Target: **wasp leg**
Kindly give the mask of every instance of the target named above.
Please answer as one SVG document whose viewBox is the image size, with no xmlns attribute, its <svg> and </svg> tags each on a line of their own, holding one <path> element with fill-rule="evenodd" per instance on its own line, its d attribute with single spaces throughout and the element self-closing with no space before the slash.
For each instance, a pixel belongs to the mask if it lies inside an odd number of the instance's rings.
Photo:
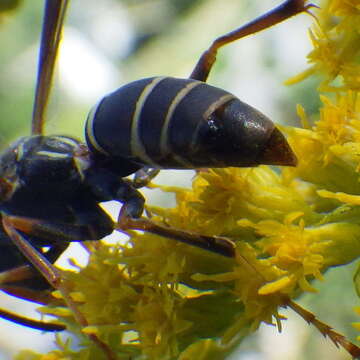
<svg viewBox="0 0 360 360">
<path fill-rule="evenodd" d="M 223 237 L 213 237 L 196 234 L 167 227 L 160 226 L 149 220 L 144 218 L 140 218 L 144 208 L 144 198 L 130 183 L 124 181 L 118 190 L 116 199 L 124 203 L 123 204 L 118 219 L 118 225 L 117 230 L 125 230 L 130 229 L 141 230 L 153 233 L 160 236 L 166 237 L 219 254 L 228 257 L 235 257 L 235 246 L 233 242 Z"/>
<path fill-rule="evenodd" d="M 147 186 L 158 174 L 160 171 L 160 169 L 147 167 L 143 167 L 135 173 L 134 178 L 132 181 L 133 186 L 138 189 L 139 188 Z"/>
<path fill-rule="evenodd" d="M 207 250 L 226 257 L 235 258 L 235 244 L 230 240 L 224 237 L 214 236 L 206 236 L 159 225 L 145 218 L 136 219 L 122 216 L 119 220 L 120 227 L 119 230 L 124 230 L 128 229 L 141 230 L 165 237 Z"/>
<path fill-rule="evenodd" d="M 166 237 L 208 250 L 224 256 L 231 257 L 235 257 L 235 244 L 228 239 L 221 237 L 209 237 L 191 233 L 158 225 L 149 220 L 144 218 L 140 218 L 143 213 L 145 200 L 141 193 L 135 188 L 130 180 L 124 179 L 119 179 L 110 174 L 96 172 L 87 178 L 88 184 L 96 195 L 104 201 L 111 200 L 115 200 L 124 203 L 120 211 L 115 229 L 121 231 L 132 229 L 147 231 L 161 236 Z"/>
<path fill-rule="evenodd" d="M 63 325 L 59 324 L 51 323 L 47 323 L 27 318 L 17 314 L 12 313 L 2 309 L 0 309 L 0 317 L 6 320 L 8 320 L 19 325 L 21 325 L 37 330 L 49 332 L 53 332 L 62 331 L 66 329 Z"/>
<path fill-rule="evenodd" d="M 218 49 L 223 46 L 251 34 L 258 32 L 281 22 L 293 16 L 302 12 L 307 12 L 309 8 L 316 6 L 312 4 L 305 5 L 306 0 L 288 0 L 273 9 L 235 30 L 215 39 L 211 46 L 201 56 L 190 77 L 192 79 L 199 80 L 205 82 L 207 79 L 212 67 L 215 62 Z"/>
<path fill-rule="evenodd" d="M 61 273 L 19 233 L 12 225 L 11 221 L 8 216 L 4 215 L 2 220 L 4 229 L 8 235 L 21 252 L 44 277 L 52 287 L 60 291 L 67 305 L 72 312 L 78 324 L 83 327 L 88 326 L 88 322 L 81 312 L 78 309 L 76 303 L 71 299 L 70 291 L 67 287 L 61 276 Z M 88 337 L 103 350 L 109 360 L 116 360 L 116 356 L 108 346 L 95 335 L 89 333 Z"/>
<path fill-rule="evenodd" d="M 40 244 L 46 245 L 50 244 L 46 240 L 51 241 L 51 246 L 54 241 L 56 241 L 58 245 L 65 242 L 64 247 L 68 246 L 67 242 L 94 240 L 98 240 L 113 232 L 113 222 L 109 216 L 99 208 L 94 212 L 78 214 L 78 218 L 85 221 L 86 218 L 86 223 L 80 224 L 53 223 L 49 221 L 17 216 L 7 215 L 7 221 L 16 229 L 40 239 L 41 240 Z M 53 245 L 46 256 L 52 264 L 56 259 L 52 262 L 52 258 L 56 257 L 56 254 L 49 253 L 52 251 L 55 252 L 56 247 Z"/>
<path fill-rule="evenodd" d="M 21 286 L 13 285 L 9 284 L 0 285 L 0 290 L 10 295 L 24 300 L 43 305 L 48 304 L 54 299 L 51 296 L 50 291 L 44 290 L 38 291 L 40 290 L 34 290 Z"/>
<path fill-rule="evenodd" d="M 31 290 L 31 289 L 20 286 L 16 286 L 4 284 L 5 285 L 0 285 L 0 290 L 12 296 L 39 304 L 48 304 L 52 299 L 50 292 L 48 291 Z M 35 329 L 43 331 L 51 332 L 56 331 L 62 331 L 66 329 L 64 325 L 38 320 L 31 319 L 5 310 L 0 308 L 0 317 L 13 322 L 17 324 L 29 327 Z"/>
<path fill-rule="evenodd" d="M 0 290 L 8 294 L 22 299 L 41 304 L 45 304 L 49 302 L 49 298 L 48 294 L 45 294 L 45 290 L 49 289 L 49 285 L 31 265 L 22 265 L 6 271 L 0 272 Z"/>
<path fill-rule="evenodd" d="M 114 199 L 119 201 L 123 203 L 118 219 L 118 224 L 121 224 L 126 227 L 126 223 L 128 218 L 139 218 L 142 214 L 144 210 L 145 199 L 142 195 L 138 190 L 134 188 L 131 181 L 125 179 L 121 181 L 115 196 Z"/>
<path fill-rule="evenodd" d="M 23 265 L 1 272 L 0 273 L 0 286 L 3 284 L 13 283 L 16 282 L 29 279 L 33 277 L 34 273 L 33 268 L 29 265 Z"/>
<path fill-rule="evenodd" d="M 60 274 L 58 270 L 52 266 L 52 264 L 47 260 L 45 256 L 40 253 L 28 242 L 14 226 L 11 217 L 7 216 L 3 216 L 2 220 L 4 229 L 13 242 L 17 247 L 20 251 L 27 259 L 44 277 L 49 283 L 52 287 L 57 288 L 61 287 L 62 283 Z"/>
<path fill-rule="evenodd" d="M 48 283 L 44 278 L 31 264 L 27 264 L 27 260 L 18 250 L 13 243 L 10 250 L 13 252 L 19 253 L 19 257 L 24 265 L 18 266 L 14 264 L 14 268 L 0 272 L 0 289 L 9 294 L 18 297 L 23 298 L 30 301 L 42 303 L 48 303 L 45 293 L 50 287 Z M 64 252 L 68 245 L 67 243 L 60 243 L 55 245 L 51 245 L 49 249 L 45 252 L 40 252 L 50 263 L 54 263 L 63 252 Z M 36 238 L 26 238 L 31 243 L 36 243 Z"/>
<path fill-rule="evenodd" d="M 64 241 L 68 242 L 92 240 L 97 240 L 103 238 L 102 234 L 97 233 L 93 227 L 89 225 L 56 224 L 37 219 L 14 216 L 8 216 L 8 220 L 14 228 L 28 234 L 36 236 L 44 240 L 47 239 L 49 240 L 56 239 L 56 241 Z"/>
<path fill-rule="evenodd" d="M 48 304 L 51 299 L 49 290 L 49 286 L 43 277 L 31 266 L 26 264 L 7 270 L 0 272 L 0 290 L 12 296 L 40 304 Z M 0 317 L 18 324 L 42 331 L 61 331 L 65 329 L 64 325 L 42 322 L 44 321 L 30 319 L 17 314 L 12 313 L 0 308 Z M 8 237 L 5 238 L 6 242 L 3 241 L 1 246 L 2 256 L 6 256 L 7 253 L 11 254 L 18 251 Z M 51 261 L 55 261 L 64 249 L 64 245 L 59 245 L 47 251 L 44 255 Z M 26 263 L 20 252 L 18 257 L 9 256 L 10 260 L 20 263 Z M 0 264 L 6 266 L 10 264 Z"/>
</svg>

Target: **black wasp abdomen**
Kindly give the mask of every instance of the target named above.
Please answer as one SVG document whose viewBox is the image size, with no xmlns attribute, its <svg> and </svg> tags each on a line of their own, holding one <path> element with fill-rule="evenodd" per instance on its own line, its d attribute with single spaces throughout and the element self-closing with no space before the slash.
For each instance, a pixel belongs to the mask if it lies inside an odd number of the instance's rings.
<svg viewBox="0 0 360 360">
<path fill-rule="evenodd" d="M 193 168 L 197 166 L 190 160 L 191 152 L 191 143 L 196 137 L 195 133 L 199 128 L 200 120 L 210 105 L 216 101 L 227 102 L 234 96 L 223 90 L 213 87 L 199 81 L 166 77 L 156 77 L 138 80 L 122 87 L 104 98 L 94 110 L 93 117 L 89 116 L 87 127 L 87 137 L 89 144 L 96 150 L 144 164 L 153 165 L 157 167 L 182 168 Z"/>
<path fill-rule="evenodd" d="M 242 102 L 230 93 L 224 90 L 193 79 L 181 79 L 169 77 L 153 77 L 132 82 L 107 95 L 92 109 L 87 120 L 86 137 L 88 145 L 92 152 L 100 157 L 115 158 L 124 164 L 123 169 L 131 168 L 130 164 L 145 165 L 161 168 L 175 168 L 189 169 L 203 167 L 254 166 L 261 164 L 276 164 L 275 157 L 279 155 L 275 147 L 277 143 L 284 143 L 284 138 L 268 118 L 250 106 Z M 288 156 L 291 150 L 282 148 L 281 152 Z M 270 141 L 272 145 L 271 153 L 265 150 Z M 130 174 L 134 170 L 124 171 L 123 176 Z"/>
</svg>

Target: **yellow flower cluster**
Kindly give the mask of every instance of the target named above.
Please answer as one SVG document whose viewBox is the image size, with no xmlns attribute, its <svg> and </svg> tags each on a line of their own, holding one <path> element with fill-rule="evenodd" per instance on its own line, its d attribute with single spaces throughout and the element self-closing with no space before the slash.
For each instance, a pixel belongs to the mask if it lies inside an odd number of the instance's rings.
<svg viewBox="0 0 360 360">
<path fill-rule="evenodd" d="M 236 259 L 230 259 L 147 233 L 129 232 L 130 239 L 126 246 L 100 244 L 92 254 L 88 266 L 75 273 L 67 273 L 66 277 L 72 288 L 72 295 L 90 325 L 81 331 L 62 308 L 45 308 L 44 312 L 58 315 L 80 339 L 80 351 L 70 350 L 70 344 L 58 338 L 59 349 L 46 355 L 37 355 L 24 352 L 18 356 L 18 360 L 99 359 L 104 357 L 85 334 L 95 334 L 112 348 L 120 359 L 223 359 L 245 336 L 258 328 L 261 322 L 280 325 L 282 317 L 278 312 L 279 307 L 287 305 L 287 300 L 307 291 L 315 291 L 311 283 L 312 279 L 322 279 L 322 273 L 330 267 L 346 264 L 360 257 L 360 94 L 360 4 L 358 0 L 325 0 L 316 14 L 318 22 L 310 33 L 314 48 L 309 57 L 310 69 L 292 80 L 293 83 L 315 73 L 321 77 L 320 92 L 331 91 L 330 97 L 320 94 L 322 105 L 319 116 L 312 126 L 314 116 L 308 116 L 302 107 L 298 105 L 298 114 L 303 124 L 303 128 L 285 128 L 289 142 L 300 160 L 297 168 L 277 169 L 266 166 L 248 169 L 231 168 L 202 171 L 197 174 L 191 189 L 186 189 L 161 186 L 162 190 L 176 194 L 177 205 L 170 209 L 149 206 L 153 220 L 177 228 L 211 236 L 218 235 L 229 237 L 236 243 Z"/>
<path fill-rule="evenodd" d="M 359 47 L 360 37 L 360 28 L 359 17 L 360 5 L 358 0 L 323 0 L 320 4 L 321 10 L 316 13 L 319 26 L 314 27 L 310 33 L 313 49 L 308 56 L 311 67 L 304 72 L 289 80 L 288 83 L 299 81 L 311 75 L 318 74 L 323 77 L 320 91 L 334 91 L 349 90 L 359 91 L 360 79 L 360 66 L 359 61 L 360 51 Z"/>
</svg>

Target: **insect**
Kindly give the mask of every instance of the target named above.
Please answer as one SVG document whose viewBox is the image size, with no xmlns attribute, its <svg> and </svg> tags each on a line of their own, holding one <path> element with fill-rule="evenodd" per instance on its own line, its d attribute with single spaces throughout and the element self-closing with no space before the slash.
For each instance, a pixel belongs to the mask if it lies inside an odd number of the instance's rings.
<svg viewBox="0 0 360 360">
<path fill-rule="evenodd" d="M 189 78 L 155 77 L 138 80 L 124 86 L 100 100 L 90 113 L 86 126 L 86 145 L 69 136 L 43 135 L 44 117 L 67 1 L 46 0 L 38 76 L 32 124 L 32 135 L 18 140 L 2 153 L 0 160 L 0 208 L 2 221 L 0 229 L 1 253 L 0 257 L 1 289 L 15 296 L 30 300 L 46 302 L 46 290 L 58 288 L 80 324 L 86 326 L 86 322 L 73 304 L 59 273 L 52 265 L 72 241 L 99 240 L 116 229 L 140 229 L 190 244 L 229 257 L 234 257 L 234 244 L 226 238 L 203 236 L 157 225 L 142 217 L 145 200 L 138 189 L 146 185 L 160 168 L 189 169 L 209 167 L 248 167 L 263 164 L 296 166 L 296 158 L 282 134 L 268 118 L 230 93 L 206 83 L 220 47 L 267 28 L 301 12 L 306 12 L 310 6 L 299 0 L 288 0 L 259 18 L 215 40 L 208 50 L 203 53 Z M 48 331 L 63 330 L 64 326 L 29 320 L 1 309 L 0 316 L 21 324 Z M 116 224 L 98 205 L 107 200 L 117 200 L 123 205 Z M 95 341 L 104 349 L 104 344 L 95 337 Z M 135 173 L 135 180 L 124 178 Z"/>
</svg>

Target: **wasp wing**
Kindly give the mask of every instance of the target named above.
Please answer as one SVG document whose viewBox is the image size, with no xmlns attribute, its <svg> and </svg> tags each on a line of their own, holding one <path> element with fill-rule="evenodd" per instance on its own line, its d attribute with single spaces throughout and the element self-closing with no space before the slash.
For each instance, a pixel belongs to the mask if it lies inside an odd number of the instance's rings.
<svg viewBox="0 0 360 360">
<path fill-rule="evenodd" d="M 55 64 L 62 32 L 63 24 L 68 3 L 68 0 L 46 0 L 43 21 L 40 50 L 39 51 L 38 72 L 32 120 L 32 134 L 41 134 L 43 133 L 45 113 L 49 97 Z"/>
</svg>

